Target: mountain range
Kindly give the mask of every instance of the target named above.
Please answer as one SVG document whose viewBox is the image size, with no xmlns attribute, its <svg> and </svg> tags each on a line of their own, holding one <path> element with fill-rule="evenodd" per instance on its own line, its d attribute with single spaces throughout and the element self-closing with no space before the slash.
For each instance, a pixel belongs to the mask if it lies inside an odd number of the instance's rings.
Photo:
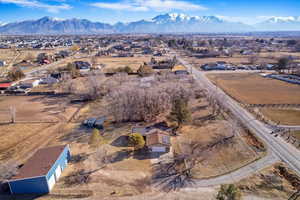
<svg viewBox="0 0 300 200">
<path fill-rule="evenodd" d="M 159 15 L 149 20 L 143 20 L 127 23 L 122 23 L 120 22 L 113 25 L 100 22 L 94 22 L 84 19 L 65 19 L 65 20 L 49 17 L 45 17 L 35 20 L 29 20 L 5 24 L 0 25 L 0 34 L 94 34 L 117 33 L 207 33 L 230 32 L 274 31 L 300 31 L 300 17 L 273 17 L 255 25 L 249 25 L 238 22 L 233 22 L 227 21 L 215 16 L 189 16 L 184 14 L 172 13 Z"/>
</svg>

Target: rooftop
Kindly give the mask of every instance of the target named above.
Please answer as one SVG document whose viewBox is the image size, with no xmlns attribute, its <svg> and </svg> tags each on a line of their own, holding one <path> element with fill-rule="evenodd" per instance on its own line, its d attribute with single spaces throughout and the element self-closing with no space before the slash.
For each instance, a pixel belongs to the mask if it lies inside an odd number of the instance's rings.
<svg viewBox="0 0 300 200">
<path fill-rule="evenodd" d="M 59 146 L 49 147 L 41 149 L 40 149 L 19 169 L 18 174 L 11 178 L 11 180 L 24 179 L 34 177 L 42 176 L 46 175 L 58 158 L 63 151 L 65 149 L 66 145 L 63 145 Z"/>
<path fill-rule="evenodd" d="M 146 145 L 149 146 L 160 144 L 163 145 L 170 146 L 170 137 L 167 133 L 159 131 L 157 131 L 152 133 L 148 135 L 147 134 L 146 141 Z"/>
</svg>

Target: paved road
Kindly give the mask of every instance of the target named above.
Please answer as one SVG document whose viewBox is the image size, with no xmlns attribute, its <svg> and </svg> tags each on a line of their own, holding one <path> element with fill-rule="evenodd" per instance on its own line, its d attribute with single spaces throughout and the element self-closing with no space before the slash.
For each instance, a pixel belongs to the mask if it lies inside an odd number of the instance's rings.
<svg viewBox="0 0 300 200">
<path fill-rule="evenodd" d="M 242 123 L 246 126 L 253 132 L 265 143 L 267 147 L 269 152 L 270 152 L 276 156 L 285 163 L 297 173 L 300 175 L 300 151 L 290 144 L 284 141 L 282 138 L 271 135 L 272 130 L 270 127 L 256 119 L 255 117 L 246 110 L 237 102 L 227 95 L 226 93 L 219 89 L 216 90 L 216 86 L 212 84 L 212 82 L 200 71 L 196 69 L 190 64 L 179 56 L 179 55 L 174 52 L 170 52 L 174 55 L 176 55 L 177 59 L 191 71 L 196 81 L 200 84 L 205 88 L 209 90 L 215 90 L 216 92 L 217 96 L 221 97 L 225 105 L 236 117 L 240 119 Z"/>
</svg>

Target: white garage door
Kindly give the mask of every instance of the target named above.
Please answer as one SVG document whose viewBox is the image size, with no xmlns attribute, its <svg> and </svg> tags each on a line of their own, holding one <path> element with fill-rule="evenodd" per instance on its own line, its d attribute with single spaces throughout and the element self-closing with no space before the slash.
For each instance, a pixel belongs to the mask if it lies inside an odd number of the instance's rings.
<svg viewBox="0 0 300 200">
<path fill-rule="evenodd" d="M 56 182 L 57 181 L 58 181 L 59 178 L 61 174 L 61 168 L 59 164 L 57 168 L 55 171 Z"/>
<path fill-rule="evenodd" d="M 166 152 L 166 148 L 164 147 L 152 147 L 152 152 Z"/>
<path fill-rule="evenodd" d="M 49 192 L 54 186 L 55 184 L 55 178 L 54 174 L 53 174 L 48 181 Z"/>
</svg>

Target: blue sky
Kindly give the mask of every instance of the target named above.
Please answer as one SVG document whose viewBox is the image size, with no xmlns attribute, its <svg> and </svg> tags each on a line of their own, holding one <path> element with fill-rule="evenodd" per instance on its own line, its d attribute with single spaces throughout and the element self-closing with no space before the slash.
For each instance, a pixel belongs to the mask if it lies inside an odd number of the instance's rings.
<svg viewBox="0 0 300 200">
<path fill-rule="evenodd" d="M 115 23 L 119 21 L 126 22 L 144 19 L 149 19 L 159 14 L 174 12 L 200 16 L 205 15 L 215 15 L 231 21 L 240 21 L 245 23 L 252 24 L 273 16 L 300 16 L 300 0 L 212 0 L 0 0 L 0 21 L 5 23 L 10 22 L 19 21 L 27 19 L 36 19 L 45 16 L 55 17 L 64 19 L 69 18 L 84 18 L 94 21 L 98 21 L 110 23 Z"/>
</svg>

